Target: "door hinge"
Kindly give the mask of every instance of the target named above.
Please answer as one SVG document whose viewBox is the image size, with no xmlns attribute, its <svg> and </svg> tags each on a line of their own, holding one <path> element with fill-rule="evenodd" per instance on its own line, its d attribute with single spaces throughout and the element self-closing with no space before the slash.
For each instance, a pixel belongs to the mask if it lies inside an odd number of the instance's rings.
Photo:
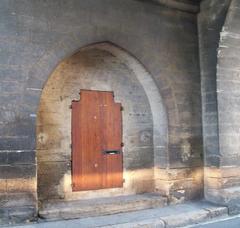
<svg viewBox="0 0 240 228">
<path fill-rule="evenodd" d="M 72 105 L 69 105 L 69 109 L 72 109 Z"/>
<path fill-rule="evenodd" d="M 70 144 L 70 148 L 72 149 L 72 144 Z"/>
<path fill-rule="evenodd" d="M 125 179 L 123 179 L 123 183 L 125 183 Z"/>
<path fill-rule="evenodd" d="M 124 107 L 122 106 L 121 105 L 120 111 L 124 111 Z"/>
<path fill-rule="evenodd" d="M 124 147 L 124 143 L 122 141 L 121 146 L 122 147 Z"/>
</svg>

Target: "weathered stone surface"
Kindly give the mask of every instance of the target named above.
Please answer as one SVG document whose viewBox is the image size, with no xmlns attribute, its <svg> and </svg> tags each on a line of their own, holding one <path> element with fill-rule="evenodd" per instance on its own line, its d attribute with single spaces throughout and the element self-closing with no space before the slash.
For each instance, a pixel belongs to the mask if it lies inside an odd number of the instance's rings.
<svg viewBox="0 0 240 228">
<path fill-rule="evenodd" d="M 157 191 L 164 195 L 168 195 L 170 203 L 179 203 L 184 202 L 186 198 L 191 199 L 195 199 L 200 198 L 204 195 L 201 193 L 202 189 L 198 187 L 203 185 L 203 171 L 201 167 L 193 169 L 188 168 L 179 170 L 180 169 L 155 169 L 155 173 L 156 177 L 158 177 L 156 180 L 157 184 L 156 187 L 156 191 Z"/>
<path fill-rule="evenodd" d="M 37 217 L 36 207 L 31 207 L 27 206 L 29 207 L 17 207 L 11 208 L 8 210 L 9 220 L 11 224 L 17 223 L 15 224 L 22 223 L 27 223 L 31 222 L 36 221 Z"/>
<path fill-rule="evenodd" d="M 143 221 L 131 222 L 123 224 L 114 225 L 106 226 L 103 227 L 107 228 L 111 228 L 109 227 L 118 228 L 142 228 L 140 227 L 145 228 L 152 228 L 150 227 L 155 228 L 153 227 L 161 228 L 165 228 L 166 226 L 165 227 L 165 222 L 163 220 L 155 218 L 156 219 L 148 219 Z"/>
<path fill-rule="evenodd" d="M 56 88 L 61 74 L 48 88 L 53 91 L 48 103 L 42 105 L 44 111 L 40 109 L 37 115 L 40 98 L 44 93 L 43 89 L 50 75 L 61 61 L 74 54 L 78 50 L 86 45 L 102 42 L 114 43 L 136 57 L 148 71 L 149 77 L 136 79 L 134 76 L 135 68 L 126 70 L 126 63 L 119 64 L 111 57 L 106 58 L 102 61 L 85 62 L 87 68 L 95 69 L 101 77 L 95 78 L 95 83 L 86 75 L 76 81 L 74 94 L 78 94 L 80 84 L 84 81 L 84 86 L 93 89 L 99 88 L 97 84 L 101 84 L 103 89 L 122 87 L 118 96 L 121 100 L 124 94 L 126 102 L 125 108 L 127 113 L 124 117 L 129 130 L 124 139 L 126 143 L 126 158 L 125 163 L 129 169 L 129 178 L 125 178 L 126 183 L 133 189 L 140 192 L 154 190 L 154 177 L 153 166 L 160 168 L 172 167 L 181 169 L 185 168 L 200 167 L 202 159 L 200 88 L 197 19 L 195 14 L 189 13 L 160 5 L 154 5 L 139 1 L 126 0 L 116 1 L 105 0 L 101 1 L 64 1 L 60 3 L 56 0 L 40 2 L 27 0 L 22 3 L 14 0 L 10 3 L 6 1 L 0 1 L 0 81 L 0 178 L 7 181 L 7 192 L 21 191 L 32 193 L 32 184 L 36 175 L 36 160 L 34 159 L 37 141 L 39 152 L 44 151 L 39 157 L 39 164 L 59 162 L 65 162 L 59 175 L 53 175 L 55 181 L 39 170 L 39 178 L 51 184 L 49 192 L 61 197 L 65 194 L 71 195 L 71 170 L 69 165 L 71 157 L 70 143 L 70 130 L 63 127 L 55 131 L 51 131 L 51 123 L 61 124 L 63 111 L 51 105 L 51 101 L 63 103 L 66 107 L 70 104 L 72 97 L 66 92 L 74 86 L 66 80 L 64 86 Z M 113 70 L 102 72 L 100 66 L 110 62 L 118 68 L 119 77 L 107 84 L 108 79 L 117 72 Z M 38 123 L 38 128 L 42 131 L 40 135 L 36 135 L 36 116 L 45 122 L 45 127 Z M 183 185 L 188 189 L 197 189 L 194 181 L 186 180 Z M 39 191 L 48 191 L 47 184 L 39 183 Z M 29 179 L 31 184 L 24 183 L 18 184 L 20 179 Z M 46 159 L 47 151 L 52 153 L 51 158 Z M 202 185 L 199 181 L 198 191 L 202 189 Z M 136 159 L 138 164 L 133 164 L 132 158 Z M 152 96 L 159 92 L 162 97 Z M 64 133 L 68 133 L 68 137 L 62 137 Z M 70 120 L 69 111 L 66 120 Z M 142 79 L 144 83 L 136 83 Z M 80 69 L 75 75 L 80 75 Z M 126 74 L 130 75 L 126 81 Z M 52 183 L 56 184 L 55 190 Z M 176 184 L 176 189 L 181 184 Z M 184 197 L 188 199 L 188 193 Z M 154 108 L 159 105 L 159 109 Z M 206 107 L 211 110 L 210 106 Z"/>
<path fill-rule="evenodd" d="M 154 181 L 152 168 L 154 165 L 154 152 L 153 137 L 160 137 L 159 133 L 153 136 L 153 119 L 148 99 L 136 77 L 136 73 L 142 74 L 142 72 L 131 71 L 131 65 L 127 66 L 123 61 L 109 52 L 104 49 L 104 45 L 98 47 L 86 48 L 59 65 L 53 73 L 44 88 L 40 105 L 40 114 L 37 120 L 37 153 L 40 157 L 38 165 L 38 191 L 40 199 L 65 198 L 70 195 L 78 195 L 72 192 L 71 185 L 71 109 L 68 108 L 72 100 L 79 100 L 79 93 L 81 89 L 91 89 L 109 91 L 114 91 L 114 98 L 116 102 L 120 102 L 124 108 L 123 114 L 123 138 L 124 146 L 123 150 L 124 184 L 124 188 L 120 192 L 136 192 L 154 191 Z M 140 175 L 138 170 L 149 173 L 147 178 L 144 174 Z M 56 152 L 63 159 L 59 161 Z M 43 159 L 42 150 L 45 155 Z M 103 196 L 107 196 L 102 192 Z"/>
<path fill-rule="evenodd" d="M 0 211 L 0 225 L 6 224 L 10 222 L 9 221 L 8 210 L 3 208 L 1 208 Z"/>
<path fill-rule="evenodd" d="M 131 213 L 125 215 L 125 221 L 120 216 L 116 223 L 116 221 L 109 219 L 108 222 L 111 226 L 103 226 L 106 227 L 184 227 L 188 225 L 192 225 L 201 222 L 210 220 L 217 217 L 223 217 L 227 215 L 227 207 L 217 207 L 213 205 L 209 204 L 205 202 L 201 202 L 199 203 L 192 203 L 175 206 L 168 207 L 164 208 L 158 208 L 151 210 L 145 210 L 141 212 L 136 212 L 134 213 L 139 214 L 138 218 L 136 215 L 134 219 Z"/>
<path fill-rule="evenodd" d="M 143 195 L 124 196 L 107 198 L 103 198 L 86 200 L 72 201 L 66 202 L 62 201 L 57 202 L 51 201 L 42 205 L 39 214 L 41 218 L 48 219 L 68 219 L 89 217 L 93 217 L 105 215 L 112 214 L 127 212 L 141 210 L 151 208 L 166 206 L 167 202 L 166 199 L 157 194 L 141 194 Z"/>
<path fill-rule="evenodd" d="M 228 0 L 222 0 L 220 1 L 213 0 L 209 1 L 201 1 L 201 12 L 198 16 L 199 37 L 200 43 L 200 55 L 201 77 L 202 84 L 201 85 L 202 93 L 203 121 L 203 128 L 204 148 L 205 160 L 206 166 L 216 166 L 216 167 L 220 165 L 220 160 L 217 156 L 219 152 L 218 119 L 217 94 L 217 84 L 216 80 L 217 78 L 216 74 L 217 62 L 217 51 L 218 45 L 220 38 L 220 33 L 224 24 L 225 19 L 230 1 Z"/>
<path fill-rule="evenodd" d="M 217 118 L 208 118 L 203 121 L 203 127 L 206 134 L 204 134 L 205 140 L 205 155 L 206 165 L 210 167 L 205 169 L 205 197 L 209 200 L 216 203 L 220 203 L 224 205 L 229 205 L 229 211 L 237 211 L 239 198 L 237 191 L 231 190 L 238 188 L 240 183 L 239 178 L 239 130 L 238 125 L 239 103 L 238 99 L 239 89 L 238 78 L 239 68 L 239 60 L 238 49 L 235 40 L 240 39 L 237 32 L 239 21 L 238 14 L 240 10 L 236 7 L 237 1 L 231 1 L 225 0 L 220 6 L 218 1 L 203 1 L 202 5 L 206 6 L 211 2 L 219 6 L 219 16 L 214 18 L 205 14 L 207 13 L 202 13 L 200 17 L 200 28 L 204 29 L 204 24 L 207 20 L 211 29 L 211 33 L 207 39 L 203 38 L 202 41 L 203 47 L 201 51 L 203 55 L 207 52 L 206 60 L 211 57 L 216 60 L 214 65 L 213 61 L 209 66 L 203 59 L 202 64 L 208 74 L 202 73 L 202 77 L 210 77 L 209 72 L 212 72 L 212 78 L 217 78 L 211 92 L 215 91 L 216 101 L 213 106 L 216 110 L 214 116 Z M 214 104 L 205 97 L 202 103 Z M 211 126 L 210 120 L 214 122 L 215 127 L 214 130 Z M 202 111 L 215 111 L 206 108 Z M 209 136 L 215 136 L 213 142 Z M 212 69 L 211 64 L 217 67 Z M 208 43 L 207 48 L 203 45 Z M 214 145 L 218 145 L 218 149 Z M 213 168 L 214 166 L 219 168 Z"/>
<path fill-rule="evenodd" d="M 27 164 L 25 165 L 8 165 L 0 166 L 0 179 L 9 179 L 20 178 L 24 178 L 35 177 L 36 173 L 36 165 L 30 164 L 32 165 Z"/>
</svg>

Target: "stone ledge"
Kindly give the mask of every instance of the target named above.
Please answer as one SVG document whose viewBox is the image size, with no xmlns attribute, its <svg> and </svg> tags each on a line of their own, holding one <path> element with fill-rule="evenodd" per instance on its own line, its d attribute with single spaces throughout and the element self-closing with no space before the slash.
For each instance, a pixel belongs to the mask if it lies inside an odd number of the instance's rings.
<svg viewBox="0 0 240 228">
<path fill-rule="evenodd" d="M 163 208 L 159 208 L 130 213 L 125 215 L 126 219 L 128 218 L 129 222 L 122 223 L 124 222 L 120 218 L 116 222 L 120 224 L 110 224 L 106 226 L 99 226 L 101 227 L 126 228 L 149 227 L 184 227 L 187 225 L 191 225 L 200 223 L 204 221 L 205 222 L 217 217 L 221 216 L 222 217 L 227 216 L 228 211 L 226 207 L 218 207 L 203 201 L 195 202 L 182 204 Z M 124 218 L 124 213 L 118 217 Z M 110 219 L 110 216 L 106 217 L 106 219 Z"/>
</svg>

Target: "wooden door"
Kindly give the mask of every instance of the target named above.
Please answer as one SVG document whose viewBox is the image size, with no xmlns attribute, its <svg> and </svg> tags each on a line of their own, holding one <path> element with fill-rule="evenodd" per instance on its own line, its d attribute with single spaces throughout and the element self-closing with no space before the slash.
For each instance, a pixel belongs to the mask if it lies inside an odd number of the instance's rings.
<svg viewBox="0 0 240 228">
<path fill-rule="evenodd" d="M 82 90 L 80 94 L 80 101 L 72 101 L 72 173 L 73 191 L 90 190 L 109 188 L 122 187 L 123 183 L 123 165 L 122 150 L 121 146 L 122 142 L 122 126 L 121 103 L 114 103 L 113 92 L 108 92 Z"/>
</svg>

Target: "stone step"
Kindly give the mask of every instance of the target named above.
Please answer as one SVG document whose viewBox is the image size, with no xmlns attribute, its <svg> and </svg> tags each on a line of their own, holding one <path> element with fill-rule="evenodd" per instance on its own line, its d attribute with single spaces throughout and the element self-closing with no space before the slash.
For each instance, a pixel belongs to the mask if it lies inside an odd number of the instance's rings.
<svg viewBox="0 0 240 228">
<path fill-rule="evenodd" d="M 152 209 L 137 212 L 136 211 L 135 217 L 131 218 L 131 214 L 125 215 L 125 220 L 126 221 L 120 219 L 120 216 L 118 220 L 119 221 L 109 222 L 108 221 L 108 225 L 101 225 L 98 227 L 107 228 L 138 228 L 142 227 L 155 228 L 155 227 L 162 228 L 168 228 L 183 227 L 192 226 L 204 222 L 208 222 L 214 219 L 219 218 L 226 218 L 228 215 L 228 211 L 226 207 L 212 205 L 211 203 L 203 202 L 199 202 L 195 203 L 195 202 L 191 203 L 191 202 L 185 204 L 169 206 L 170 207 Z M 136 217 L 136 214 L 138 214 L 138 217 Z M 126 220 L 127 216 L 129 220 Z"/>
<path fill-rule="evenodd" d="M 149 193 L 145 194 L 140 194 L 136 195 L 122 196 L 107 198 L 101 198 L 85 200 L 71 201 L 50 201 L 42 205 L 39 211 L 40 218 L 49 220 L 70 219 L 92 217 L 128 212 L 166 206 L 167 204 L 167 199 L 155 193 Z"/>
<path fill-rule="evenodd" d="M 205 201 L 199 201 L 197 202 L 188 202 L 183 204 L 167 206 L 162 208 L 159 207 L 155 208 L 128 212 L 109 215 L 93 217 L 77 219 L 69 220 L 65 220 L 49 222 L 40 222 L 33 227 L 40 228 L 54 228 L 52 227 L 63 228 L 67 227 L 76 228 L 80 227 L 89 228 L 97 227 L 114 228 L 136 228 L 145 227 L 152 228 L 186 227 L 195 227 L 196 224 L 201 224 L 208 222 L 213 222 L 220 219 L 228 219 L 228 211 L 227 207 L 219 206 L 209 203 Z"/>
</svg>

